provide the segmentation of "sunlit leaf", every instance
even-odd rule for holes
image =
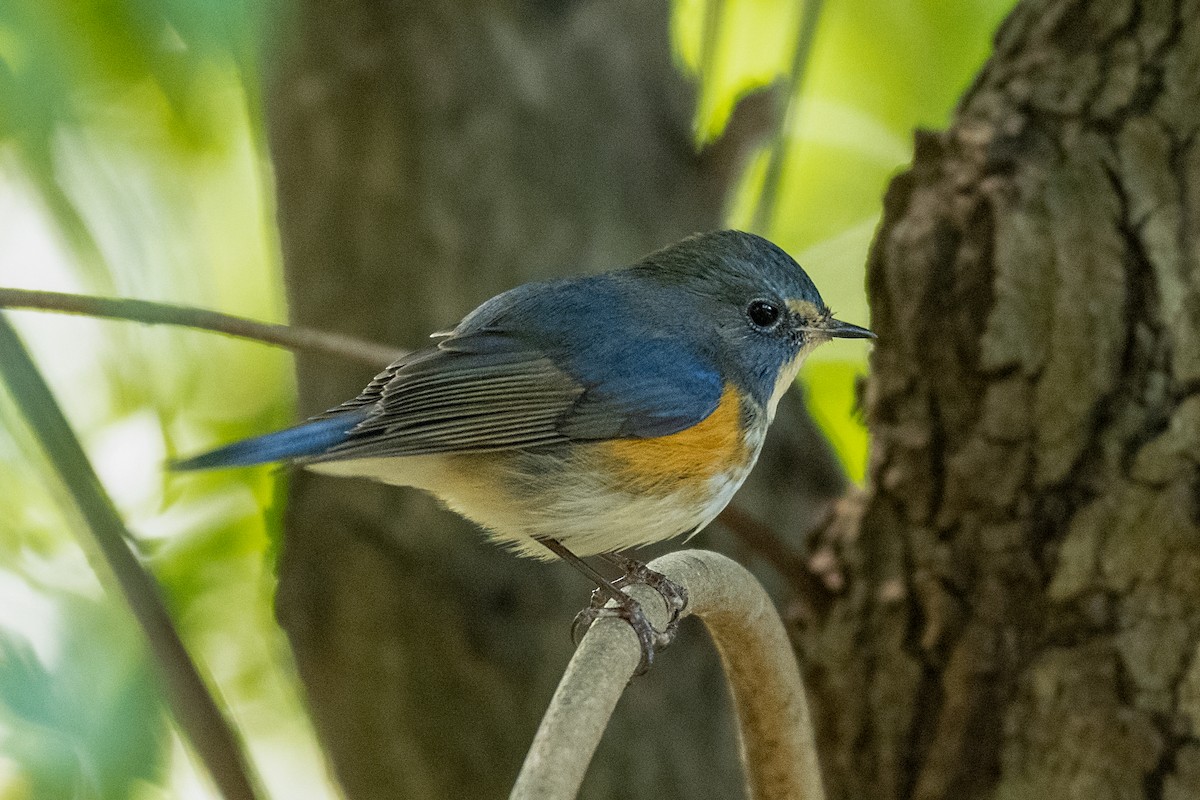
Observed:
[[[892,3],[849,3],[822,1],[816,35],[797,100],[796,127],[783,138],[783,174],[769,230],[758,230],[800,258],[827,301],[846,320],[867,325],[863,267],[886,183],[909,161],[913,129],[946,125],[957,100],[987,55],[993,31],[1013,5],[1013,0],[902,0]],[[702,80],[696,123],[702,139],[719,135],[737,97],[750,87],[767,84],[787,74],[802,2],[715,3],[704,0],[676,0],[674,28],[678,60]],[[804,376],[809,397],[846,468],[853,475],[862,475],[866,438],[850,410],[844,381],[814,380],[815,375],[837,372],[831,360],[865,373],[867,347],[859,343],[853,351],[831,345],[818,351]],[[752,228],[764,181],[764,157],[752,163],[735,195],[729,220],[733,227]],[[705,69],[702,45],[715,22],[722,30],[713,65]]]
[[[862,363],[855,361],[809,361],[802,370],[802,378],[807,388],[805,398],[809,411],[840,457],[849,477],[856,482],[861,482],[865,474],[867,455],[868,435],[857,400],[857,384],[866,375]]]

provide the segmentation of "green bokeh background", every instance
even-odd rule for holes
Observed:
[[[285,319],[270,175],[261,122],[261,73],[287,6],[226,0],[8,0],[0,5],[0,285],[113,295],[191,304],[273,322]],[[163,459],[291,422],[294,402],[290,357],[274,349],[193,331],[13,311],[12,315],[159,579],[182,634],[250,745],[252,758],[272,798],[337,797],[300,704],[295,674],[271,611],[281,476],[269,470],[177,476],[162,473]],[[869,324],[862,270],[886,182],[909,158],[914,127],[940,127],[987,54],[991,36],[1012,0],[911,0],[891,3],[675,0],[674,33],[680,67],[697,77],[697,144],[718,134],[738,96],[792,75],[796,35],[804,12],[818,16],[780,146],[782,181],[763,232],[798,257],[841,318]],[[82,550],[70,498],[48,470],[11,397],[0,394],[0,675],[0,798],[215,797],[164,714],[139,633],[124,606],[101,587]],[[855,381],[867,368],[863,343],[838,342],[820,350],[802,374],[810,406],[855,479],[863,475],[868,441],[855,411]],[[767,154],[749,169],[730,212],[730,225],[749,228],[761,210]]]

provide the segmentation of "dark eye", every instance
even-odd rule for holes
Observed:
[[[761,328],[771,328],[778,322],[780,315],[780,308],[773,303],[765,300],[755,300],[748,306],[747,313],[751,321],[757,326]]]

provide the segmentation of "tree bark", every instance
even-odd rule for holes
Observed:
[[[268,114],[288,293],[295,322],[416,348],[487,297],[524,281],[617,266],[697,230],[720,228],[724,200],[747,151],[774,123],[769,97],[743,100],[722,139],[698,154],[692,143],[693,88],[673,68],[665,1],[481,3],[305,0],[296,11],[296,29],[277,69]],[[565,566],[520,562],[483,541],[480,533],[414,492],[299,473],[292,482],[279,572],[278,615],[289,636],[319,734],[349,798],[505,797],[570,652],[569,624],[591,588]],[[685,634],[648,677],[636,681],[590,772],[584,796],[728,798],[739,796],[741,781],[723,681],[708,644]],[[352,396],[372,375],[352,365],[304,358],[299,363],[301,411],[312,414]],[[805,472],[818,495],[838,488],[828,459],[811,456]]]
[[[997,35],[994,54],[962,101],[949,131],[918,136],[913,168],[892,183],[869,265],[869,291],[878,343],[866,396],[873,446],[869,490],[817,545],[840,553],[847,589],[801,637],[822,730],[825,775],[833,798],[1056,798],[1138,798],[1178,800],[1200,796],[1200,166],[1200,4],[1167,0],[1030,0],[1020,3]]]

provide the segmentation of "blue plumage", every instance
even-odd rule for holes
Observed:
[[[711,338],[694,336],[695,329],[703,327],[704,310],[694,297],[679,289],[651,293],[622,271],[592,276],[523,286],[497,296],[469,316],[441,346],[462,352],[534,352],[547,358],[577,383],[583,392],[561,419],[558,429],[571,439],[646,438],[673,434],[705,419],[716,407],[724,386]]]
[[[365,411],[350,411],[331,417],[309,422],[290,428],[237,442],[195,457],[173,462],[172,468],[178,470],[195,470],[247,466],[315,456],[346,440],[351,429],[366,418]]]

